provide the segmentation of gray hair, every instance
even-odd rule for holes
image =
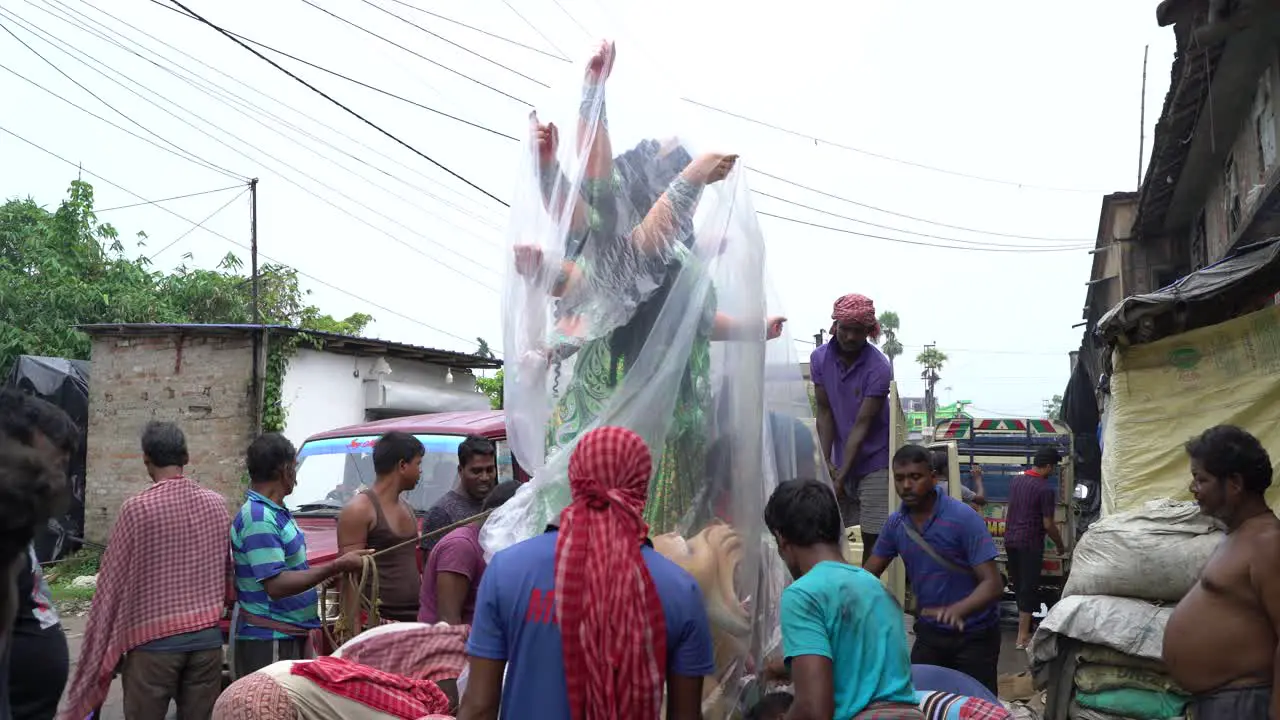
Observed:
[[[174,422],[150,421],[144,430],[141,441],[142,452],[154,467],[181,467],[189,464],[189,455],[184,433]]]

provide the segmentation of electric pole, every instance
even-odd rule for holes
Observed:
[[[260,286],[258,252],[257,219],[257,194],[258,178],[250,180],[250,197],[251,247],[252,312],[254,326],[260,326],[262,322],[260,304]]]

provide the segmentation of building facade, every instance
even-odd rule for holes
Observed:
[[[1156,10],[1159,24],[1173,27],[1177,43],[1170,88],[1155,129],[1151,158],[1138,198],[1132,236],[1133,251],[1125,256],[1126,295],[1147,293],[1169,285],[1189,273],[1215,263],[1254,243],[1280,233],[1280,155],[1280,127],[1276,119],[1276,98],[1280,90],[1280,6],[1268,0],[1164,0]]]
[[[81,327],[92,339],[85,494],[85,534],[90,541],[104,542],[123,502],[148,486],[140,448],[141,431],[152,420],[175,421],[185,430],[190,455],[189,474],[227,499],[230,507],[241,502],[245,484],[244,451],[263,425],[262,397],[282,412],[282,432],[297,445],[316,432],[375,419],[431,412],[488,408],[488,398],[475,391],[473,370],[501,367],[497,360],[397,343],[277,327],[193,325],[112,324]],[[270,378],[260,349],[273,340],[295,340],[281,377]],[[277,383],[279,392],[261,393],[255,389]]]

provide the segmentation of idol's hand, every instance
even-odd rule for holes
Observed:
[[[588,63],[587,72],[587,80],[595,82],[603,82],[609,77],[616,57],[616,51],[614,43],[610,41],[602,41],[596,52]]]
[[[554,123],[541,124],[537,117],[536,112],[530,113],[532,138],[539,157],[544,163],[549,161],[555,157],[558,147],[558,129]]]
[[[684,179],[696,185],[706,185],[713,184],[722,180],[731,172],[739,156],[714,153],[709,153],[700,156],[689,165],[683,173]]]
[[[516,269],[518,274],[526,278],[537,278],[542,271],[544,260],[542,248],[535,245],[518,245],[514,247]]]
[[[767,319],[767,340],[773,340],[779,338],[782,334],[787,318],[779,316],[773,316]]]

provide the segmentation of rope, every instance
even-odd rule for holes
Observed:
[[[354,593],[360,600],[352,604],[341,603],[337,619],[331,625],[322,621],[329,617],[327,593],[321,591],[319,607],[323,631],[331,648],[337,648],[367,630],[381,625],[380,606],[380,581],[375,558],[409,545],[438,538],[458,528],[486,519],[493,511],[488,510],[458,521],[438,529],[423,533],[400,543],[363,557],[358,582],[349,575],[339,581],[344,583],[340,594]],[[362,614],[365,620],[361,624]]]

